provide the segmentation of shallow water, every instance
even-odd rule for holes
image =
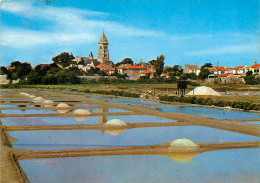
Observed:
[[[0,107],[41,107],[41,105],[0,105]]]
[[[227,110],[211,108],[204,107],[200,107],[182,106],[159,106],[154,108],[157,109],[155,110],[166,112],[175,112],[192,114],[204,116],[213,118],[222,119],[251,119],[260,118],[260,114],[258,113],[249,112],[241,111]]]
[[[27,110],[1,110],[3,114],[54,114],[59,112],[53,110],[37,109],[31,109],[33,110],[29,109],[31,110],[25,109]]]
[[[90,148],[94,146],[127,146],[146,145],[150,145],[157,144],[165,142],[169,142],[176,139],[183,138],[187,138],[195,142],[226,142],[249,141],[256,141],[260,139],[259,137],[252,136],[221,130],[207,127],[193,126],[177,126],[173,127],[158,127],[138,128],[126,130],[109,130],[105,131],[97,130],[52,130],[30,131],[21,131],[9,132],[9,135],[20,140],[17,142],[12,144],[14,148],[25,149],[38,150],[47,149],[45,150],[56,149],[69,149],[86,148]]]
[[[187,182],[203,183],[216,182],[227,182],[231,183],[244,182],[258,182],[260,177],[259,174],[259,170],[260,156],[259,149],[237,149],[233,150],[225,150],[208,152],[199,154],[193,157],[189,162],[181,163],[179,159],[173,156],[172,158],[166,155],[137,155],[115,156],[100,156],[84,157],[62,158],[28,160],[18,161],[31,182],[43,183],[50,182],[54,183],[69,182],[80,183],[84,182],[97,183],[122,183],[143,182],[156,183],[161,182],[165,183],[180,182],[182,183]]]
[[[126,103],[130,104],[145,105],[162,105],[162,103],[159,103],[151,101],[145,101],[133,99],[111,99],[106,101],[109,101],[107,102],[120,103]]]
[[[69,117],[18,117],[20,118],[14,117],[2,118],[1,120],[3,124],[3,125],[12,126],[27,126],[48,125],[62,125],[81,124],[101,124],[107,122],[108,120],[115,119],[120,119],[128,123],[136,123],[157,122],[174,122],[174,120],[167,119],[158,117],[157,116],[141,115],[122,115],[120,116],[89,116]],[[121,109],[117,109],[115,110],[119,110]]]
[[[4,114],[52,114],[59,113],[56,111],[60,109],[57,108],[57,110],[53,110],[39,109],[32,109],[16,110],[16,109],[14,110],[10,109],[6,110],[2,110],[0,111]],[[96,113],[99,112],[103,113],[104,112],[130,112],[132,111],[122,110],[124,109],[109,108],[108,110],[98,109],[88,109],[88,110]],[[77,109],[70,111],[73,112]]]

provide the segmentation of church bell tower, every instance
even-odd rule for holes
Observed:
[[[102,63],[100,64],[106,64],[107,61],[109,61],[109,53],[108,44],[109,44],[107,39],[104,33],[104,30],[102,34],[102,35],[99,41],[98,58],[96,59]]]

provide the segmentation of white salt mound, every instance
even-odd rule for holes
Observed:
[[[23,94],[26,96],[30,96],[31,95],[27,93]]]
[[[65,103],[61,103],[56,106],[58,107],[69,107],[69,105]],[[69,112],[69,110],[57,110],[58,113],[65,113]]]
[[[54,102],[50,100],[46,100],[44,101],[43,102],[44,106],[47,107],[51,107],[55,104],[53,104]]]
[[[58,107],[69,107],[69,105],[65,103],[61,103],[56,106]]]
[[[185,138],[181,138],[183,139],[178,139],[173,141],[170,143],[170,147],[198,147],[200,146],[196,144],[190,140]]]
[[[37,97],[32,100],[36,102],[41,102],[45,100],[45,99],[41,97]]]
[[[81,115],[89,115],[92,113],[90,111],[83,109],[78,109],[74,111],[74,114]]]
[[[199,86],[201,87],[197,87],[186,95],[208,95],[221,96],[221,94],[220,94],[211,88],[209,87],[203,86]]]
[[[46,100],[42,103],[47,104],[53,104],[54,102],[50,100]]]
[[[108,121],[107,120],[106,125],[122,126],[127,126],[127,124],[123,121],[119,119],[113,119]]]
[[[22,92],[19,94],[24,95],[27,93]]]
[[[33,95],[29,95],[30,98],[35,98],[37,97]]]

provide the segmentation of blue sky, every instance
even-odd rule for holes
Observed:
[[[51,58],[64,51],[71,52],[76,56],[88,56],[91,50],[97,58],[98,42],[104,28],[109,44],[110,59],[116,63],[127,57],[132,58],[135,62],[144,61],[148,61],[155,58],[161,54],[165,54],[165,62],[167,66],[190,64],[196,63],[200,66],[209,61],[215,65],[226,65],[230,67],[247,64],[251,65],[255,59],[259,63],[259,0],[253,0],[131,0],[76,0],[53,0],[48,4],[39,0],[4,0],[0,3],[1,19],[1,65],[7,66],[12,60],[28,61],[34,66],[40,63],[51,63]]]

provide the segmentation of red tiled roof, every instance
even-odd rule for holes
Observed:
[[[188,69],[191,70],[200,70],[200,68],[196,65],[189,65],[187,64]]]
[[[233,69],[235,70],[239,70],[244,68],[244,66],[238,66]]]
[[[103,64],[99,64],[101,65],[97,65],[96,68],[101,68],[107,65]]]
[[[260,64],[256,64],[252,66],[251,67],[251,68],[260,69]]]
[[[147,70],[142,73],[146,74],[151,73],[156,71],[154,70]]]
[[[15,67],[6,67],[7,70],[11,70],[15,69]]]
[[[134,65],[135,66],[128,66],[128,68],[127,67],[127,66],[116,67],[119,69],[132,69],[142,70],[146,69],[146,68],[142,66],[138,66]]]
[[[219,76],[222,77],[227,77],[231,75],[233,75],[233,73],[226,73]]]
[[[109,69],[104,69],[104,71],[114,71],[116,69],[114,68],[107,68]]]
[[[213,68],[208,68],[209,71],[226,71],[228,70],[224,67],[211,67]]]

